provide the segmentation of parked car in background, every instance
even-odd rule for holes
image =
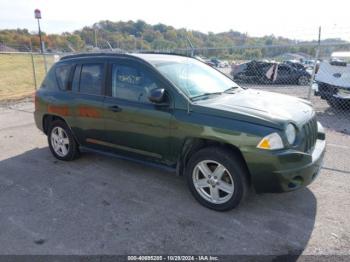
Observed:
[[[208,65],[212,67],[215,67],[216,66],[215,63],[214,64],[211,60],[207,59],[204,61],[207,65]]]
[[[224,60],[222,60],[220,65],[218,66],[224,68],[231,66],[230,65],[230,63],[228,61]]]
[[[236,65],[232,66],[232,69],[231,74],[233,78],[236,82],[249,83],[255,83],[262,84],[270,82],[266,76],[266,73],[268,70],[273,64],[264,62],[257,61],[253,61]]]
[[[304,60],[303,62],[302,60],[302,64],[303,64],[305,68],[312,68],[314,67],[316,63],[315,60]]]
[[[298,62],[292,61],[284,61],[283,63],[295,68],[295,69],[300,70],[306,70],[306,69],[303,64]]]
[[[311,76],[307,71],[303,70],[296,69],[296,67],[288,64],[282,63],[281,64],[269,62],[253,61],[249,61],[251,62],[241,64],[235,67],[234,68],[231,73],[232,76],[235,81],[244,83],[261,84],[291,84],[306,85],[310,82]]]
[[[194,56],[194,58],[204,63],[206,63],[206,59],[200,56]]]
[[[34,116],[37,127],[47,135],[49,147],[54,157],[60,160],[71,161],[78,157],[82,149],[103,153],[114,154],[141,162],[165,167],[186,178],[190,191],[198,202],[207,207],[220,211],[231,209],[237,206],[246,194],[251,184],[257,192],[282,192],[295,190],[310,184],[318,175],[325,152],[325,134],[321,124],[317,122],[316,115],[309,102],[298,98],[279,94],[241,88],[228,77],[209,66],[195,59],[178,55],[97,53],[98,54],[79,54],[64,57],[50,69],[40,88],[35,95],[35,111]],[[163,195],[166,189],[158,193]]]
[[[350,109],[350,64],[345,61],[338,60],[328,62],[328,61],[321,62],[315,78],[317,84],[315,88],[315,95],[319,96],[323,99],[327,101],[329,105],[335,108]]]
[[[196,59],[210,66],[215,67],[215,64],[208,59],[203,57],[197,56],[195,56]]]
[[[210,60],[214,65],[216,67],[220,68],[224,67],[224,63],[220,60],[217,58],[211,58]]]

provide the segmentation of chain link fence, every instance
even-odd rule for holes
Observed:
[[[220,70],[229,76],[237,83],[242,86],[259,90],[279,93],[293,96],[308,100],[312,103],[319,119],[325,127],[350,135],[350,44],[329,44],[324,45],[308,45],[303,48],[306,52],[293,52],[287,51],[283,52],[284,47],[278,46],[244,47],[221,50],[226,53],[228,58],[233,54],[248,54],[251,59],[235,59],[231,60],[209,59],[207,60],[201,55],[214,50],[198,50],[200,54],[208,64],[213,64]],[[296,45],[295,48],[301,50],[300,45]]]
[[[58,58],[58,54],[49,53],[45,54],[34,52],[30,52],[27,47],[16,47],[16,50],[28,50],[26,51],[14,51],[13,47],[9,50],[0,50],[0,103],[19,100],[32,97],[33,94],[40,85],[44,78],[46,73]]]
[[[260,90],[280,93],[297,97],[311,101],[319,118],[326,127],[345,133],[350,134],[350,62],[350,45],[347,41],[340,44],[324,43],[320,45],[316,43],[310,44],[280,45],[276,46],[272,45],[254,46],[196,48],[188,49],[166,50],[165,51],[192,55],[225,73],[241,86]],[[7,50],[0,50],[0,102],[15,100],[31,96],[40,85],[47,71],[60,57],[69,53],[49,53],[43,54],[30,52],[28,47],[14,47]],[[160,52],[165,50],[157,50]]]

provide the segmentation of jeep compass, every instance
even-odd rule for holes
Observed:
[[[50,150],[57,159],[68,161],[77,158],[82,150],[87,150],[118,155],[126,158],[167,167],[184,176],[191,192],[198,202],[207,207],[220,211],[231,209],[239,204],[250,187],[254,187],[256,192],[284,192],[298,189],[311,183],[318,175],[325,152],[325,133],[320,123],[316,119],[315,113],[310,103],[306,100],[284,95],[240,87],[227,76],[202,62],[190,57],[165,54],[136,54],[94,53],[65,56],[51,68],[35,96],[35,123],[47,136]]]

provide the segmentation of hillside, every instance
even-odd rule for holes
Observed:
[[[101,21],[92,26],[88,26],[70,33],[66,32],[61,34],[44,34],[43,38],[48,51],[59,52],[70,51],[74,50],[79,51],[85,51],[92,48],[97,45],[100,48],[107,49],[111,47],[126,50],[160,50],[164,51],[173,50],[180,52],[189,47],[189,39],[195,48],[205,48],[196,52],[201,55],[248,59],[271,57],[275,57],[286,52],[299,52],[314,55],[315,48],[309,44],[315,44],[315,42],[303,42],[296,47],[295,40],[275,36],[253,37],[246,34],[231,30],[227,32],[219,33],[210,33],[206,34],[198,31],[189,31],[183,28],[177,29],[171,26],[161,24],[151,25],[144,22],[143,20],[123,22]],[[39,50],[39,40],[37,34],[30,32],[26,29],[19,29],[15,30],[0,30],[0,51],[5,48],[13,50],[23,51],[27,51],[32,44],[34,50]],[[337,43],[344,43],[345,41],[337,39],[326,40]],[[330,48],[329,52],[336,48]],[[241,48],[243,46],[252,48]]]

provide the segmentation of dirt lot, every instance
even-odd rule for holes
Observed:
[[[184,179],[168,172],[115,158],[86,153],[77,161],[68,163],[55,160],[48,150],[46,138],[34,125],[32,115],[33,107],[32,103],[21,103],[0,108],[0,254],[7,254],[204,254],[317,254],[350,255],[350,167],[348,163],[350,148],[350,135],[338,131],[343,127],[327,128],[328,147],[324,166],[319,177],[307,188],[284,194],[268,194],[258,195],[251,193],[245,203],[237,209],[226,213],[219,213],[200,206],[192,197],[187,189]]]

